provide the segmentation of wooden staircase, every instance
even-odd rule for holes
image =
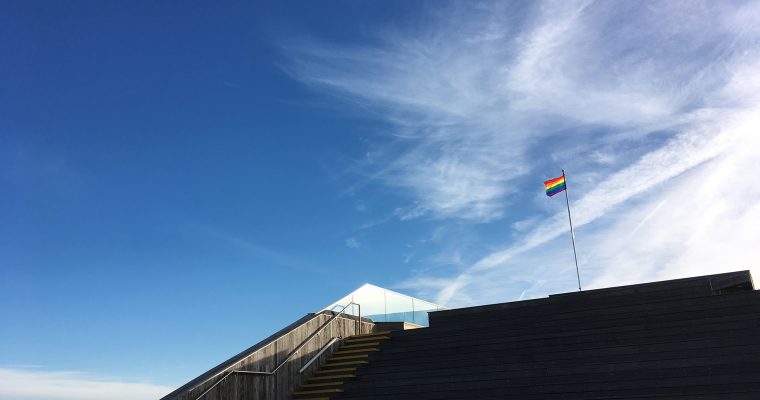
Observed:
[[[375,333],[355,335],[345,339],[341,346],[313,376],[307,378],[307,382],[292,394],[294,399],[328,400],[333,399],[340,395],[346,382],[356,377],[357,370],[363,366],[369,364],[372,355],[380,351],[380,344],[385,341],[390,340],[390,331],[373,332]]]
[[[531,300],[441,311],[429,314],[430,328],[393,331],[389,342],[381,346],[382,351],[372,357],[371,362],[343,384],[340,400],[613,400],[760,400],[760,291],[754,290],[749,273],[741,272],[564,294]]]

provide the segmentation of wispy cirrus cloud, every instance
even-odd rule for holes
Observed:
[[[390,146],[376,150],[373,160],[362,165],[378,183],[402,189],[410,204],[396,214],[400,219],[429,218],[491,223],[512,218],[529,222],[542,213],[542,224],[521,224],[517,239],[485,254],[470,255],[471,264],[454,273],[417,275],[401,285],[425,292],[435,292],[437,303],[461,304],[535,295],[566,288],[550,269],[556,262],[543,254],[567,231],[565,211],[535,200],[517,200],[525,176],[542,176],[561,165],[572,169],[575,219],[581,235],[596,240],[581,245],[581,255],[591,284],[611,284],[714,271],[719,257],[703,258],[701,266],[686,266],[704,252],[741,254],[741,247],[757,241],[748,230],[758,203],[739,193],[731,194],[727,184],[751,178],[751,166],[760,156],[755,135],[760,81],[755,73],[760,65],[760,6],[753,2],[732,3],[663,1],[646,3],[575,1],[472,3],[454,3],[436,10],[424,23],[401,30],[380,30],[371,45],[341,45],[316,42],[289,46],[290,71],[302,81],[348,98],[391,124]],[[742,237],[699,236],[685,226],[703,226],[703,232],[724,231],[730,220]],[[619,273],[625,257],[649,263],[639,274]],[[701,199],[713,199],[705,205],[677,199],[676,189],[701,193]],[[636,248],[624,248],[618,238],[626,238],[634,228]],[[686,203],[703,214],[686,218],[680,210]],[[727,268],[739,268],[742,257],[724,257]],[[685,222],[671,220],[679,214]]]
[[[127,382],[112,378],[99,377],[94,375],[81,372],[65,371],[51,371],[5,368],[0,368],[0,399],[15,400],[84,400],[88,399],[111,400],[126,400],[157,399],[172,391],[171,387],[162,386],[149,383]]]
[[[361,242],[357,239],[353,237],[352,237],[345,239],[345,244],[347,248],[357,249],[361,247]]]
[[[573,210],[576,230],[581,229],[579,244],[580,261],[587,288],[624,284],[741,269],[757,269],[748,250],[760,243],[753,231],[760,223],[759,190],[745,185],[760,158],[760,142],[754,136],[760,126],[760,107],[723,120],[724,126],[713,126],[704,131],[687,133],[643,157],[635,164],[618,172],[580,198]],[[512,244],[479,259],[451,280],[430,281],[425,277],[416,277],[405,283],[405,287],[437,290],[436,301],[446,304],[469,304],[475,301],[495,301],[505,299],[505,286],[498,286],[489,291],[483,289],[496,282],[524,282],[532,296],[573,289],[572,253],[559,252],[569,257],[557,260],[557,248],[569,249],[566,211],[561,209]],[[564,266],[566,278],[559,278]],[[623,203],[625,209],[615,209]]]

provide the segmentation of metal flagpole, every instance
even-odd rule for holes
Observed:
[[[574,233],[571,216],[569,204],[569,199],[567,186],[567,182],[564,169],[562,171],[562,175],[564,179],[565,183],[565,188],[566,200],[568,215],[569,223],[570,223],[572,243],[573,247],[576,270],[579,288],[579,291],[582,291],[580,278],[575,243]]]

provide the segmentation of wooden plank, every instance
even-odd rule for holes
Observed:
[[[326,360],[330,358],[338,346],[323,353],[320,357],[320,362],[313,363],[302,375],[298,372],[306,362],[314,356],[334,337],[348,337],[358,333],[356,320],[348,318],[339,317],[329,326],[313,338],[280,369],[275,376],[267,376],[234,374],[207,394],[203,400],[221,400],[240,399],[263,400],[291,400],[293,392],[306,382],[305,377],[313,375]],[[227,370],[271,371],[310,335],[325,324],[331,315],[319,314],[251,354],[230,366]],[[193,389],[164,400],[193,400],[225,375],[220,374]],[[371,332],[374,324],[370,322],[361,322],[361,332]]]

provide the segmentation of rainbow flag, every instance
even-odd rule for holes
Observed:
[[[546,187],[546,192],[547,196],[552,196],[567,189],[566,188],[565,178],[564,175],[562,176],[545,181],[544,183]]]

